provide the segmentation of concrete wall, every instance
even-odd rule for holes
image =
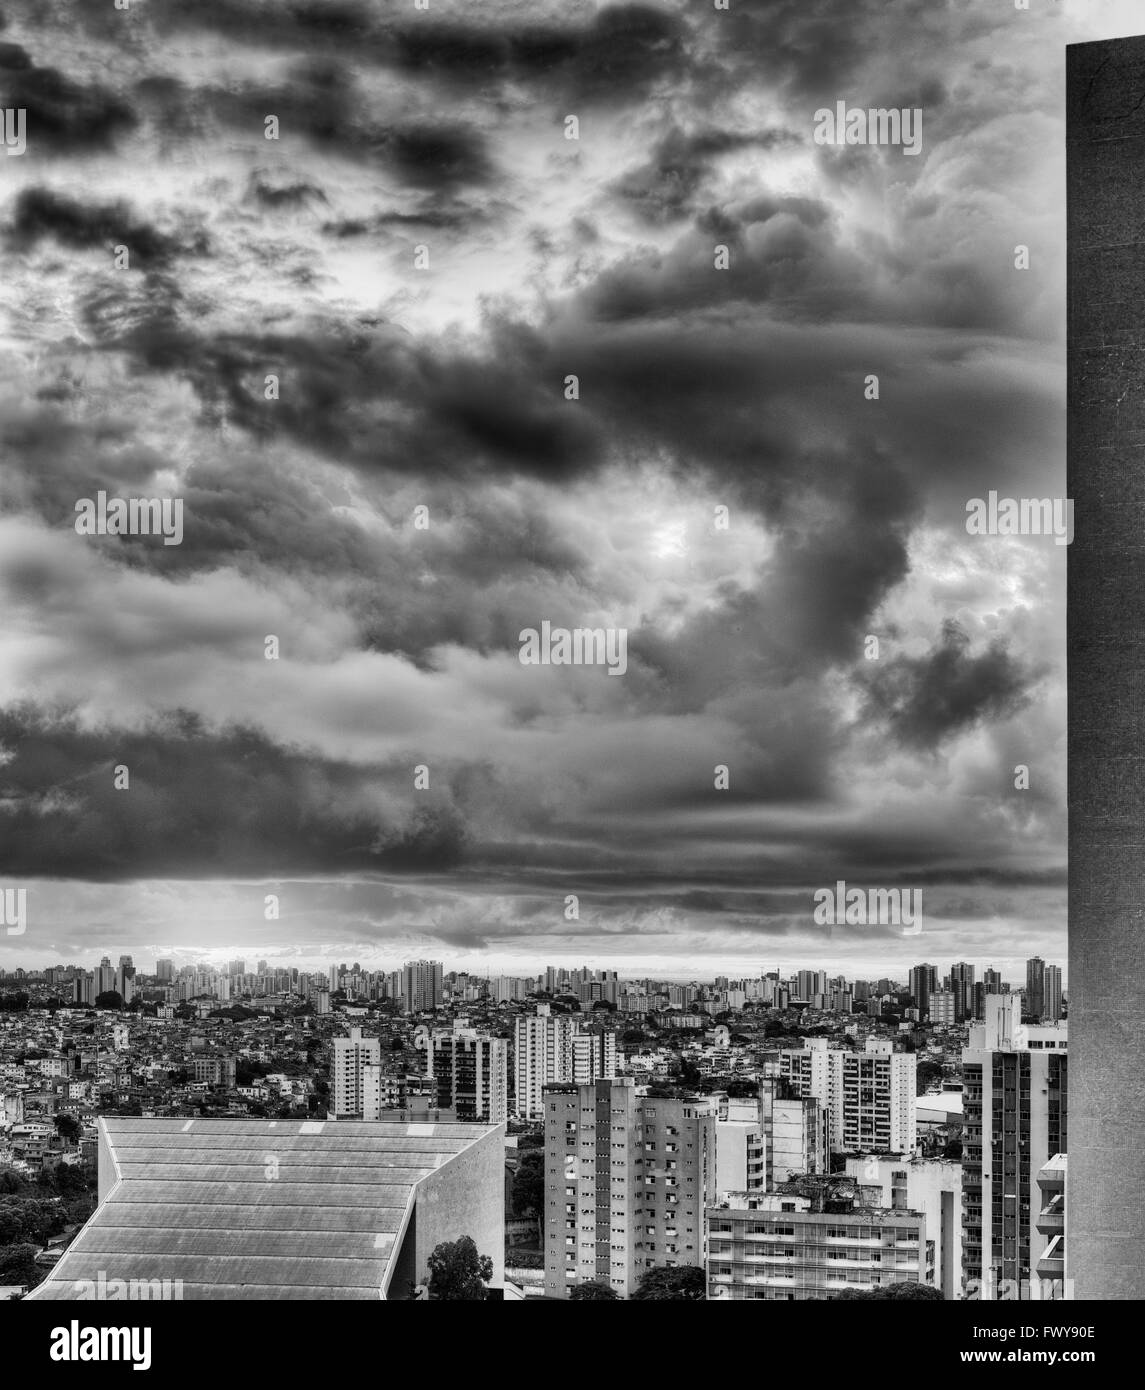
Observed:
[[[504,1125],[498,1125],[419,1184],[415,1197],[415,1208],[410,1233],[417,1282],[425,1282],[429,1255],[438,1244],[468,1235],[474,1239],[480,1254],[492,1257],[494,1271],[491,1285],[498,1286],[504,1283]],[[404,1286],[398,1284],[398,1270],[391,1286],[391,1297],[405,1298]]]
[[[1141,997],[1145,968],[1145,858],[1142,854],[1145,772],[1145,422],[1145,258],[1142,251],[1145,151],[1145,37],[1072,46],[1066,50],[1069,376],[1067,495],[1074,500],[1075,536],[1068,553],[1069,845],[1069,1009],[1070,1045],[1066,1272],[1077,1299],[1142,1299],[1145,1291],[1145,1096],[1140,1069],[1145,1050],[1145,1012]]]

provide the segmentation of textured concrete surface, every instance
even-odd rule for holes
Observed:
[[[1068,494],[1075,500],[1075,538],[1069,552],[1069,1064],[1067,1266],[1078,1299],[1139,1299],[1145,1296],[1145,925],[1145,193],[1145,41],[1145,37],[1073,46],[1067,50],[1067,129],[1069,324]]]

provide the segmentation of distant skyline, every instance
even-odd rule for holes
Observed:
[[[588,960],[567,961],[551,959],[528,968],[489,971],[487,964],[467,967],[448,957],[434,957],[442,962],[443,974],[464,973],[482,977],[486,975],[536,978],[549,966],[568,969],[616,970],[621,979],[646,977],[670,980],[709,982],[718,975],[734,978],[757,978],[776,970],[782,979],[794,977],[801,968],[824,971],[829,977],[844,976],[849,979],[874,980],[883,977],[906,983],[910,968],[923,963],[935,964],[940,979],[954,962],[912,957],[908,964],[897,963],[866,974],[868,967],[852,971],[823,960],[794,965],[770,964],[746,968],[721,968],[718,964],[705,973],[656,970],[643,963],[629,970]],[[304,973],[327,973],[331,965],[351,965],[356,961],[364,971],[396,971],[412,956],[371,961],[350,955],[308,959],[268,955],[235,948],[211,957],[173,946],[153,957],[134,957],[135,970],[147,975],[153,975],[157,959],[173,959],[176,969],[201,964],[212,970],[224,970],[230,960],[244,959],[248,973],[254,973],[258,959],[266,959],[268,971],[295,968]],[[132,954],[112,947],[93,951],[88,960],[76,958],[47,960],[23,965],[24,970],[41,971],[53,966],[77,965],[92,969],[104,955],[116,962],[119,954]],[[993,967],[1016,989],[1025,987],[1026,958],[1009,966],[991,961],[968,961],[980,972]],[[1046,964],[1060,965],[1063,972],[1063,992],[1066,988],[1065,959],[1043,958]]]
[[[752,971],[773,953],[874,978],[905,958],[895,930],[816,928],[811,895],[826,884],[922,889],[924,958],[990,962],[1012,978],[1026,957],[1064,958],[1066,928],[1064,550],[1046,538],[967,535],[967,498],[1059,495],[1064,487],[1064,44],[1139,26],[1134,6],[1069,1],[1037,14],[990,3],[707,6],[675,0],[613,6],[582,0],[434,0],[429,12],[372,0],[318,25],[303,7],[152,1],[124,12],[47,0],[4,0],[5,83],[28,115],[26,154],[3,163],[0,401],[0,885],[28,889],[26,934],[0,933],[0,967],[156,951],[165,940],[302,961],[451,955],[474,972],[521,974],[544,958],[675,978]],[[922,152],[816,145],[813,113],[842,99],[922,109]],[[627,670],[522,665],[519,633],[547,623],[626,630]],[[181,542],[75,533],[76,501],[107,495],[183,499]]]

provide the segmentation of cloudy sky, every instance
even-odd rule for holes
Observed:
[[[1064,488],[1064,44],[1139,28],[1128,3],[734,0],[728,13],[698,0],[609,5],[582,0],[325,0],[131,0],[0,0],[0,105],[27,109],[27,153],[0,157],[0,887],[27,888],[27,933],[0,936],[0,967],[178,952],[386,966],[426,953],[454,968],[530,973],[550,962],[680,977],[812,965],[868,976],[965,958],[1014,977],[1027,954],[1065,957],[1064,549],[1046,539],[967,536],[968,498],[1061,496]],[[923,935],[904,942],[893,928],[814,926],[812,893],[842,878],[849,886],[922,888]],[[628,630],[628,671],[521,665],[518,633],[543,622]],[[184,499],[184,541],[75,534],[75,504],[99,492]],[[837,103],[922,109],[922,151],[814,143],[814,111]]]

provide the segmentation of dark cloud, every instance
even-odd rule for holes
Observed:
[[[383,144],[399,177],[416,188],[447,189],[488,182],[493,176],[493,167],[486,151],[484,139],[479,133],[460,125],[437,124],[389,132],[383,139]]]
[[[473,354],[413,342],[398,330],[376,323],[318,322],[310,334],[238,332],[203,334],[183,311],[176,287],[166,297],[157,286],[155,299],[147,302],[144,290],[124,287],[111,303],[103,293],[88,300],[85,322],[102,350],[127,351],[147,370],[177,374],[192,382],[210,418],[228,421],[263,439],[282,433],[314,450],[365,469],[437,474],[516,473],[559,480],[593,469],[603,456],[603,441],[591,415],[564,398],[564,373],[539,336],[515,328]],[[71,233],[73,210],[49,199],[44,206],[68,233],[94,240],[108,219],[79,216],[79,232]],[[280,399],[265,400],[265,375],[280,375]],[[40,231],[42,219],[29,213],[19,224],[26,231]]]
[[[642,4],[622,4],[603,7],[587,23],[544,26],[536,24],[499,31],[447,19],[437,23],[404,22],[396,34],[398,65],[406,71],[455,83],[484,84],[495,78],[504,81],[540,81],[566,96],[592,101],[636,102],[656,81],[670,77],[685,66],[684,23],[679,16]]]
[[[741,133],[717,129],[701,130],[690,134],[677,127],[669,131],[656,145],[648,162],[626,173],[612,185],[613,191],[632,206],[644,218],[652,224],[666,223],[689,215],[695,208],[698,195],[711,181],[716,171],[716,162],[721,155],[753,147],[764,150],[795,141],[794,137],[782,130],[754,133]]]
[[[206,238],[200,234],[187,243],[161,232],[148,223],[137,221],[126,203],[104,204],[87,204],[44,188],[24,189],[17,197],[8,230],[11,247],[21,252],[35,246],[47,236],[63,247],[81,250],[99,248],[110,253],[119,243],[128,247],[133,265],[140,268],[162,267],[178,254],[203,254],[206,249]]]
[[[911,85],[919,82],[918,67],[929,60],[924,37],[932,24],[941,24],[928,0],[904,0],[890,11],[878,0],[856,0],[842,7],[833,0],[761,0],[747,5],[734,5],[719,17],[716,32],[725,78],[730,68],[741,81],[748,69],[767,85],[776,85],[789,104],[805,108],[809,120],[813,106],[832,105],[836,100],[854,98],[856,104],[882,105],[874,91],[853,91],[856,79],[869,61],[879,56],[882,45],[909,32],[912,42]]]
[[[5,873],[17,877],[71,877],[98,881],[152,877],[195,878],[373,870],[433,872],[459,863],[466,836],[456,812],[445,802],[410,810],[396,823],[372,808],[371,784],[384,770],[355,768],[276,745],[255,728],[208,729],[194,714],[159,715],[149,727],[130,731],[83,728],[73,719],[23,707],[0,712],[0,745],[8,754],[0,784],[0,825],[3,829]],[[122,764],[130,770],[130,789],[114,789],[114,770]]]
[[[305,182],[275,182],[264,170],[250,175],[247,196],[260,206],[270,208],[288,208],[307,207],[317,202],[325,204],[329,201],[322,189],[316,185]]]
[[[1043,669],[1030,666],[1012,657],[1001,640],[992,641],[985,651],[976,656],[970,653],[971,638],[955,621],[946,620],[939,643],[923,657],[898,656],[878,665],[872,673],[860,679],[866,690],[870,716],[886,722],[893,735],[904,745],[933,749],[955,733],[961,732],[988,718],[1001,719],[1015,714],[1029,702],[1033,685],[1045,674]]]
[[[0,108],[22,108],[26,110],[27,135],[30,151],[45,153],[66,153],[110,148],[119,137],[137,126],[137,115],[124,98],[97,84],[88,85],[72,80],[56,69],[25,62],[26,54],[19,45],[3,45],[9,60],[0,62]]]

